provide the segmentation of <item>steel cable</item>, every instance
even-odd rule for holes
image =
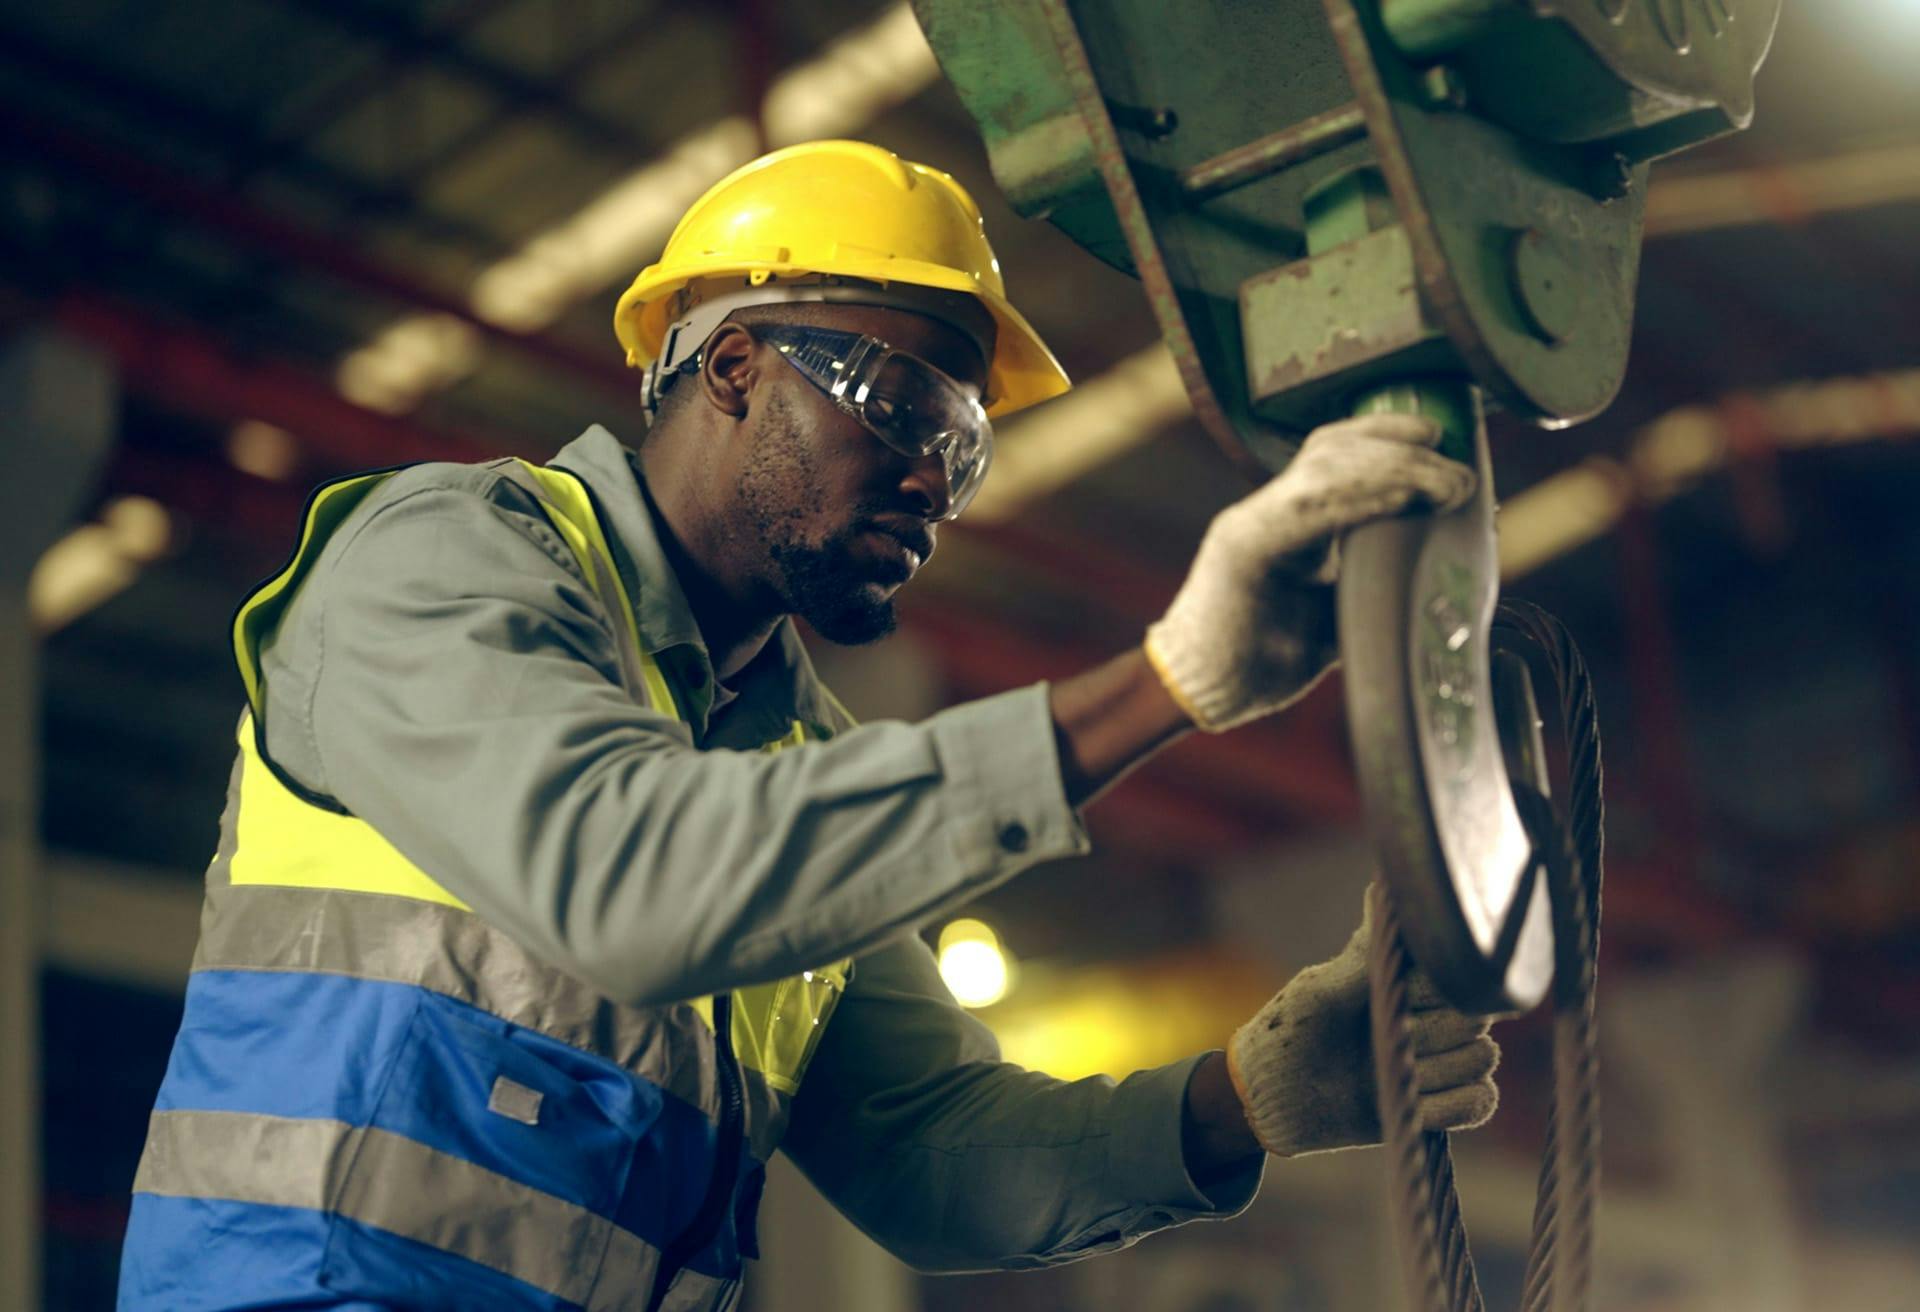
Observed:
[[[1546,879],[1554,940],[1553,1096],[1548,1118],[1521,1304],[1523,1312],[1585,1312],[1591,1301],[1594,1223],[1599,1183],[1598,1079],[1594,1006],[1603,850],[1602,761],[1590,676],[1568,632],[1553,616],[1528,603],[1505,602],[1492,630],[1496,644],[1540,659],[1553,676],[1570,765],[1565,813],[1539,791],[1514,780],[1514,800],[1532,845],[1536,873]],[[1455,1184],[1448,1135],[1421,1129],[1407,989],[1412,963],[1400,935],[1397,913],[1383,884],[1372,886],[1374,935],[1369,947],[1370,1008],[1378,1102],[1389,1166],[1391,1201],[1410,1312],[1482,1312],[1484,1306]]]

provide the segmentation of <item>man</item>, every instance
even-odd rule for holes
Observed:
[[[1125,1079],[1064,1083],[1001,1063],[989,1032],[951,1002],[915,929],[1037,862],[1085,850],[1076,808],[1135,763],[1196,725],[1217,731],[1281,707],[1318,678],[1332,657],[1327,555],[1340,531],[1373,516],[1465,497],[1472,476],[1430,451],[1423,421],[1379,416],[1316,433],[1286,474],[1218,518],[1172,608],[1140,648],[1078,677],[951,709],[922,724],[855,725],[813,675],[790,616],[837,642],[869,642],[893,626],[893,599],[985,476],[996,416],[1066,390],[1060,367],[1007,300],[976,209],[952,178],[864,144],[823,141],[774,153],[722,181],[694,207],[621,303],[616,324],[657,413],[637,454],[594,428],[549,464],[426,465],[343,480],[316,492],[294,560],[243,604],[234,632],[248,703],[183,1022],[136,1183],[121,1289],[123,1308],[727,1308],[736,1297],[766,1159],[780,1146],[855,1223],[925,1270],[1046,1265],[1121,1246],[1168,1225],[1238,1212],[1254,1194],[1265,1158],[1373,1140],[1358,937],[1337,962],[1303,973],[1219,1052]],[[1433,1005],[1416,1023],[1429,1125],[1467,1126],[1491,1114],[1494,1050],[1482,1022]]]

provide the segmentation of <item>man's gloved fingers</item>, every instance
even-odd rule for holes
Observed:
[[[1420,446],[1433,447],[1440,441],[1441,427],[1429,417],[1404,413],[1374,413],[1361,415],[1327,424],[1315,429],[1308,439],[1309,444],[1329,444],[1358,437],[1368,437]]]
[[[1471,498],[1477,486],[1477,476],[1473,469],[1460,462],[1433,452],[1420,451],[1408,453],[1416,458],[1407,461],[1405,467],[1408,478],[1419,494],[1437,510],[1443,512],[1457,508]]]
[[[1491,1077],[1497,1068],[1500,1055],[1498,1045],[1489,1037],[1481,1037],[1453,1049],[1417,1057],[1415,1065],[1419,1086],[1423,1093],[1436,1093],[1477,1083],[1491,1083]]]
[[[1336,521],[1332,527],[1345,528],[1366,519],[1400,511],[1418,499],[1442,510],[1454,508],[1471,496],[1477,484],[1476,472],[1465,464],[1426,449],[1355,438],[1350,449],[1340,454],[1347,466],[1331,480],[1323,504]]]
[[[1499,1099],[1496,1086],[1490,1081],[1451,1088],[1432,1094],[1422,1094],[1419,1099],[1419,1113],[1423,1129],[1430,1131],[1453,1131],[1477,1128],[1487,1122],[1497,1110]]]
[[[1463,1013],[1449,1009],[1438,1009],[1415,1014],[1412,1018],[1412,1037],[1416,1055],[1442,1053],[1472,1042],[1487,1035],[1491,1024],[1490,1018]]]

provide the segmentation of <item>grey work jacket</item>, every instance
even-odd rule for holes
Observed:
[[[884,721],[851,729],[820,684],[789,622],[726,690],[718,687],[696,624],[663,552],[633,452],[595,426],[553,460],[588,483],[637,614],[642,645],[692,694],[688,726],[622,695],[614,624],[547,520],[518,487],[478,466],[425,465],[389,479],[264,648],[269,752],[282,769],[311,791],[339,799],[523,948],[625,1005],[648,1005],[725,991],[852,955],[857,965],[808,1070],[781,1147],[832,1203],[887,1249],[919,1269],[940,1271],[1045,1266],[1126,1245],[1159,1228],[1243,1210],[1259,1186],[1259,1165],[1202,1191],[1182,1159],[1182,1105],[1197,1058],[1126,1078],[1064,1082],[1002,1062],[992,1033],[953,1001],[916,929],[1036,863],[1085,851],[1086,835],[1064,795],[1046,689],[1040,684],[950,709],[918,725]],[[795,719],[841,731],[833,739],[766,756],[747,749],[779,736]]]

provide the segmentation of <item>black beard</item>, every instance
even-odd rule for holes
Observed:
[[[740,479],[740,501],[779,576],[776,584],[787,611],[804,619],[820,636],[840,645],[864,645],[889,635],[897,625],[893,601],[875,594],[882,581],[874,577],[873,568],[861,569],[853,549],[856,527],[879,508],[866,506],[852,507],[848,528],[818,545],[806,542],[800,530],[805,508],[820,505],[824,495],[806,444],[801,440],[786,396],[776,390],[768,399],[764,433]]]
[[[789,609],[824,638],[839,645],[855,646],[872,643],[893,633],[898,622],[892,597],[876,598],[869,591],[876,580],[856,569],[846,539],[835,539],[819,549],[791,544],[775,544],[771,554],[782,575],[784,599]]]

